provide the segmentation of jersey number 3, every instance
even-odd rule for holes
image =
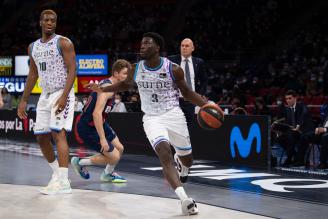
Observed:
[[[152,102],[158,102],[158,95],[156,94],[152,94]]]

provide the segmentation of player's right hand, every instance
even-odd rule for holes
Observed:
[[[25,110],[27,105],[27,102],[23,100],[21,100],[18,106],[17,110],[17,114],[20,119],[25,119],[27,118],[27,114]]]
[[[83,87],[96,92],[102,92],[102,90],[99,84],[95,83],[87,83],[89,84],[85,84]]]
[[[103,152],[108,152],[109,150],[109,145],[105,137],[104,139],[100,139],[101,149],[100,151]]]

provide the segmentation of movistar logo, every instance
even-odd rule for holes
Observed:
[[[250,128],[247,138],[243,137],[239,127],[235,126],[232,130],[230,136],[230,144],[231,154],[234,159],[236,157],[235,144],[239,153],[242,158],[246,158],[249,156],[254,139],[256,140],[256,152],[260,154],[261,148],[261,134],[259,126],[257,123],[253,123]]]

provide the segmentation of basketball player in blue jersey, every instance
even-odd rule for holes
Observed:
[[[79,135],[86,145],[89,148],[100,153],[90,157],[81,159],[77,157],[72,157],[71,162],[73,168],[82,178],[87,179],[89,178],[89,174],[86,168],[89,165],[106,165],[105,169],[100,176],[100,180],[104,182],[122,183],[126,182],[126,179],[114,172],[114,168],[120,159],[123,152],[123,146],[113,130],[106,121],[108,114],[111,110],[114,104],[114,93],[92,92],[89,96],[77,125]],[[127,61],[121,59],[116,61],[113,65],[112,70],[112,76],[108,79],[102,80],[99,84],[103,86],[117,83],[126,79],[129,65]]]
[[[192,150],[186,120],[184,115],[179,105],[179,89],[186,100],[196,105],[201,107],[206,104],[205,100],[198,94],[192,91],[187,84],[184,78],[184,73],[181,68],[164,57],[160,57],[160,51],[163,47],[164,43],[163,39],[158,33],[144,33],[141,43],[140,53],[142,60],[130,68],[126,80],[106,87],[102,87],[94,83],[85,85],[92,90],[101,92],[125,91],[132,87],[136,81],[141,99],[142,110],[145,114],[143,118],[143,124],[146,135],[159,158],[163,169],[164,176],[175,191],[180,200],[183,214],[187,215],[199,213],[195,201],[186,194],[181,182],[185,180],[193,161],[192,154]],[[170,145],[172,145],[176,152],[174,158],[177,163],[178,173],[173,164],[173,159]]]
[[[68,38],[55,34],[57,22],[57,14],[51,10],[44,10],[40,16],[40,24],[42,31],[42,37],[29,45],[28,50],[30,61],[30,66],[25,89],[18,107],[17,112],[19,118],[26,119],[27,115],[25,111],[28,99],[33,88],[39,77],[42,90],[36,109],[36,122],[34,128],[34,134],[37,135],[37,140],[44,155],[53,171],[52,177],[48,185],[39,191],[44,194],[59,194],[72,192],[68,176],[69,149],[66,137],[66,133],[71,131],[74,115],[74,103],[75,99],[73,85],[76,75],[76,66],[74,45]],[[58,162],[55,156],[51,142],[52,137],[57,145],[58,158]]]

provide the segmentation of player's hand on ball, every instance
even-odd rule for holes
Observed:
[[[109,150],[109,145],[105,137],[104,139],[100,139],[101,148],[101,152],[108,152]]]
[[[87,83],[89,84],[85,84],[83,87],[96,92],[102,92],[102,90],[99,84],[95,83]]]

